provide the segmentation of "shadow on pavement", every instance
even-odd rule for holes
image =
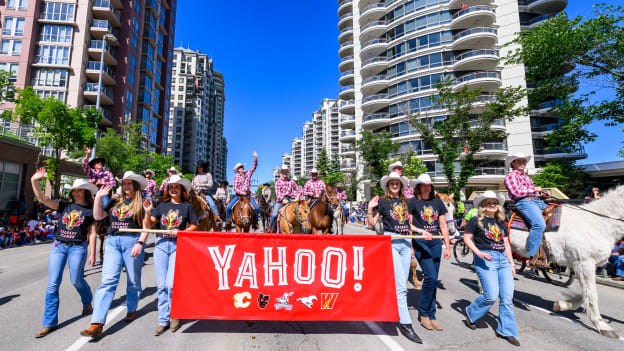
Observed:
[[[15,294],[13,295],[8,295],[0,298],[0,306],[1,306],[22,295],[19,294]]]

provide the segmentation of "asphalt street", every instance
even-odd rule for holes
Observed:
[[[153,265],[153,237],[146,248],[147,259],[142,278],[143,291],[136,320],[130,323],[124,321],[125,279],[123,275],[101,339],[92,341],[79,335],[79,331],[89,326],[90,316],[80,317],[81,306],[79,297],[69,280],[69,273],[66,268],[60,292],[59,329],[41,340],[32,336],[41,328],[50,243],[0,250],[0,348],[4,350],[162,350],[338,350],[480,350],[521,349],[534,350],[624,350],[624,338],[612,339],[600,336],[593,328],[583,309],[556,314],[551,312],[553,301],[579,293],[579,283],[575,282],[568,288],[553,286],[541,278],[517,277],[515,288],[515,310],[521,347],[515,348],[495,335],[498,311],[498,303],[493,307],[488,315],[477,323],[478,329],[474,332],[463,325],[461,310],[478,296],[476,274],[469,269],[456,265],[452,259],[443,263],[441,267],[438,295],[438,320],[445,330],[441,332],[424,330],[416,321],[419,291],[409,286],[408,299],[415,330],[425,340],[423,345],[413,344],[399,334],[392,323],[360,322],[288,322],[185,320],[177,333],[168,332],[158,337],[152,336],[157,323],[157,305],[155,275]],[[624,336],[624,290],[599,284],[598,289],[602,316],[620,336]],[[99,286],[101,265],[85,269],[86,280],[94,291]],[[346,225],[345,234],[373,234],[360,226]]]

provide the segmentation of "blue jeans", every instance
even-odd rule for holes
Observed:
[[[509,336],[518,337],[517,329],[513,309],[514,281],[510,263],[504,252],[494,251],[482,251],[492,257],[492,261],[487,261],[482,259],[475,255],[475,268],[483,288],[483,293],[479,296],[467,307],[466,311],[471,321],[475,322],[486,314],[499,297],[500,297],[497,333],[504,336]]]
[[[144,250],[137,257],[131,257],[131,250],[137,242],[140,235],[140,233],[128,235],[109,235],[106,240],[102,270],[102,283],[96,291],[94,299],[94,308],[91,323],[105,323],[107,314],[113,300],[123,266],[125,266],[127,276],[126,299],[127,312],[132,312],[136,311],[141,292],[141,273],[143,262]]]
[[[154,265],[156,274],[158,303],[159,325],[166,326],[169,324],[174,271],[175,267],[176,251],[177,244],[176,239],[162,238],[163,237],[157,239],[154,250]]]
[[[612,272],[617,276],[624,277],[624,255],[613,255],[609,257],[609,261],[611,264],[612,268]]]
[[[515,205],[529,223],[530,225],[530,230],[527,245],[527,254],[531,257],[537,254],[546,225],[542,215],[542,210],[548,206],[544,201],[524,198],[514,203]]]
[[[238,201],[238,195],[235,195],[233,199],[231,200],[226,209],[226,223],[228,222],[231,214],[232,209],[234,206]],[[243,195],[250,198],[250,202],[254,210],[256,218],[257,220],[259,217],[259,207],[254,199],[248,195]]]
[[[411,257],[411,250],[410,239],[392,239],[392,252],[395,280],[395,284],[400,324],[413,324],[409,313],[407,303],[407,288],[406,284],[409,276]],[[384,235],[396,235],[395,233],[385,232]]]
[[[211,195],[210,196],[210,191],[206,191],[205,193],[204,191],[205,197],[205,198],[210,207],[217,217],[219,217],[219,212]]]
[[[344,201],[340,201],[340,203],[343,209],[344,215],[345,220],[348,219],[349,215],[349,211],[347,206],[346,205]]]
[[[45,308],[42,323],[43,327],[53,327],[58,325],[59,287],[62,280],[64,268],[68,261],[69,264],[70,279],[80,296],[82,305],[86,306],[91,304],[93,297],[90,287],[83,277],[85,264],[87,257],[87,243],[68,246],[59,242],[55,241],[51,247],[49,259],[49,278],[46,291],[45,300]]]
[[[270,228],[273,228],[273,225],[279,213],[279,211],[282,205],[281,202],[276,202],[274,206],[271,214],[270,223]]]
[[[442,242],[438,239],[429,240],[419,239],[412,240],[415,256],[423,270],[424,276],[422,287],[419,300],[418,310],[421,317],[426,317],[432,320],[436,320],[436,303],[438,275],[439,271],[442,252]]]

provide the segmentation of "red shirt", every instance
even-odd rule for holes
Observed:
[[[114,187],[115,185],[115,180],[113,174],[109,171],[103,169],[99,170],[96,170],[90,167],[88,157],[83,160],[82,167],[84,172],[89,179],[89,183],[95,184],[99,180],[101,180],[103,184],[97,185],[99,189],[102,186],[108,185]]]
[[[246,172],[242,174],[239,173],[235,175],[233,182],[233,189],[236,194],[246,195],[250,190],[250,181],[253,174],[257,166],[257,159],[254,159],[253,165],[252,165],[251,169]]]
[[[280,202],[287,196],[294,198],[300,195],[300,188],[295,181],[289,178],[281,178],[275,182],[275,186],[277,201]]]
[[[303,191],[304,195],[310,195],[316,198],[319,198],[321,194],[326,188],[326,186],[323,180],[319,179],[313,180],[315,179],[310,179],[305,183]]]
[[[515,170],[514,170],[505,176],[504,181],[505,186],[508,192],[509,196],[513,201],[517,201],[523,198],[531,196],[537,196],[538,194],[530,177],[525,173]]]

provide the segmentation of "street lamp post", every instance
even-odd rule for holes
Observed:
[[[99,74],[98,83],[98,93],[96,99],[96,111],[100,111],[101,98],[102,90],[102,81],[104,62],[104,56],[106,48],[106,45],[108,45],[107,40],[109,40],[112,42],[118,42],[117,38],[111,34],[107,34],[103,36],[102,43],[102,50],[100,60]],[[91,158],[95,158],[96,154],[96,143],[92,149],[91,154]],[[96,139],[98,135],[98,130],[96,127],[95,135]]]

